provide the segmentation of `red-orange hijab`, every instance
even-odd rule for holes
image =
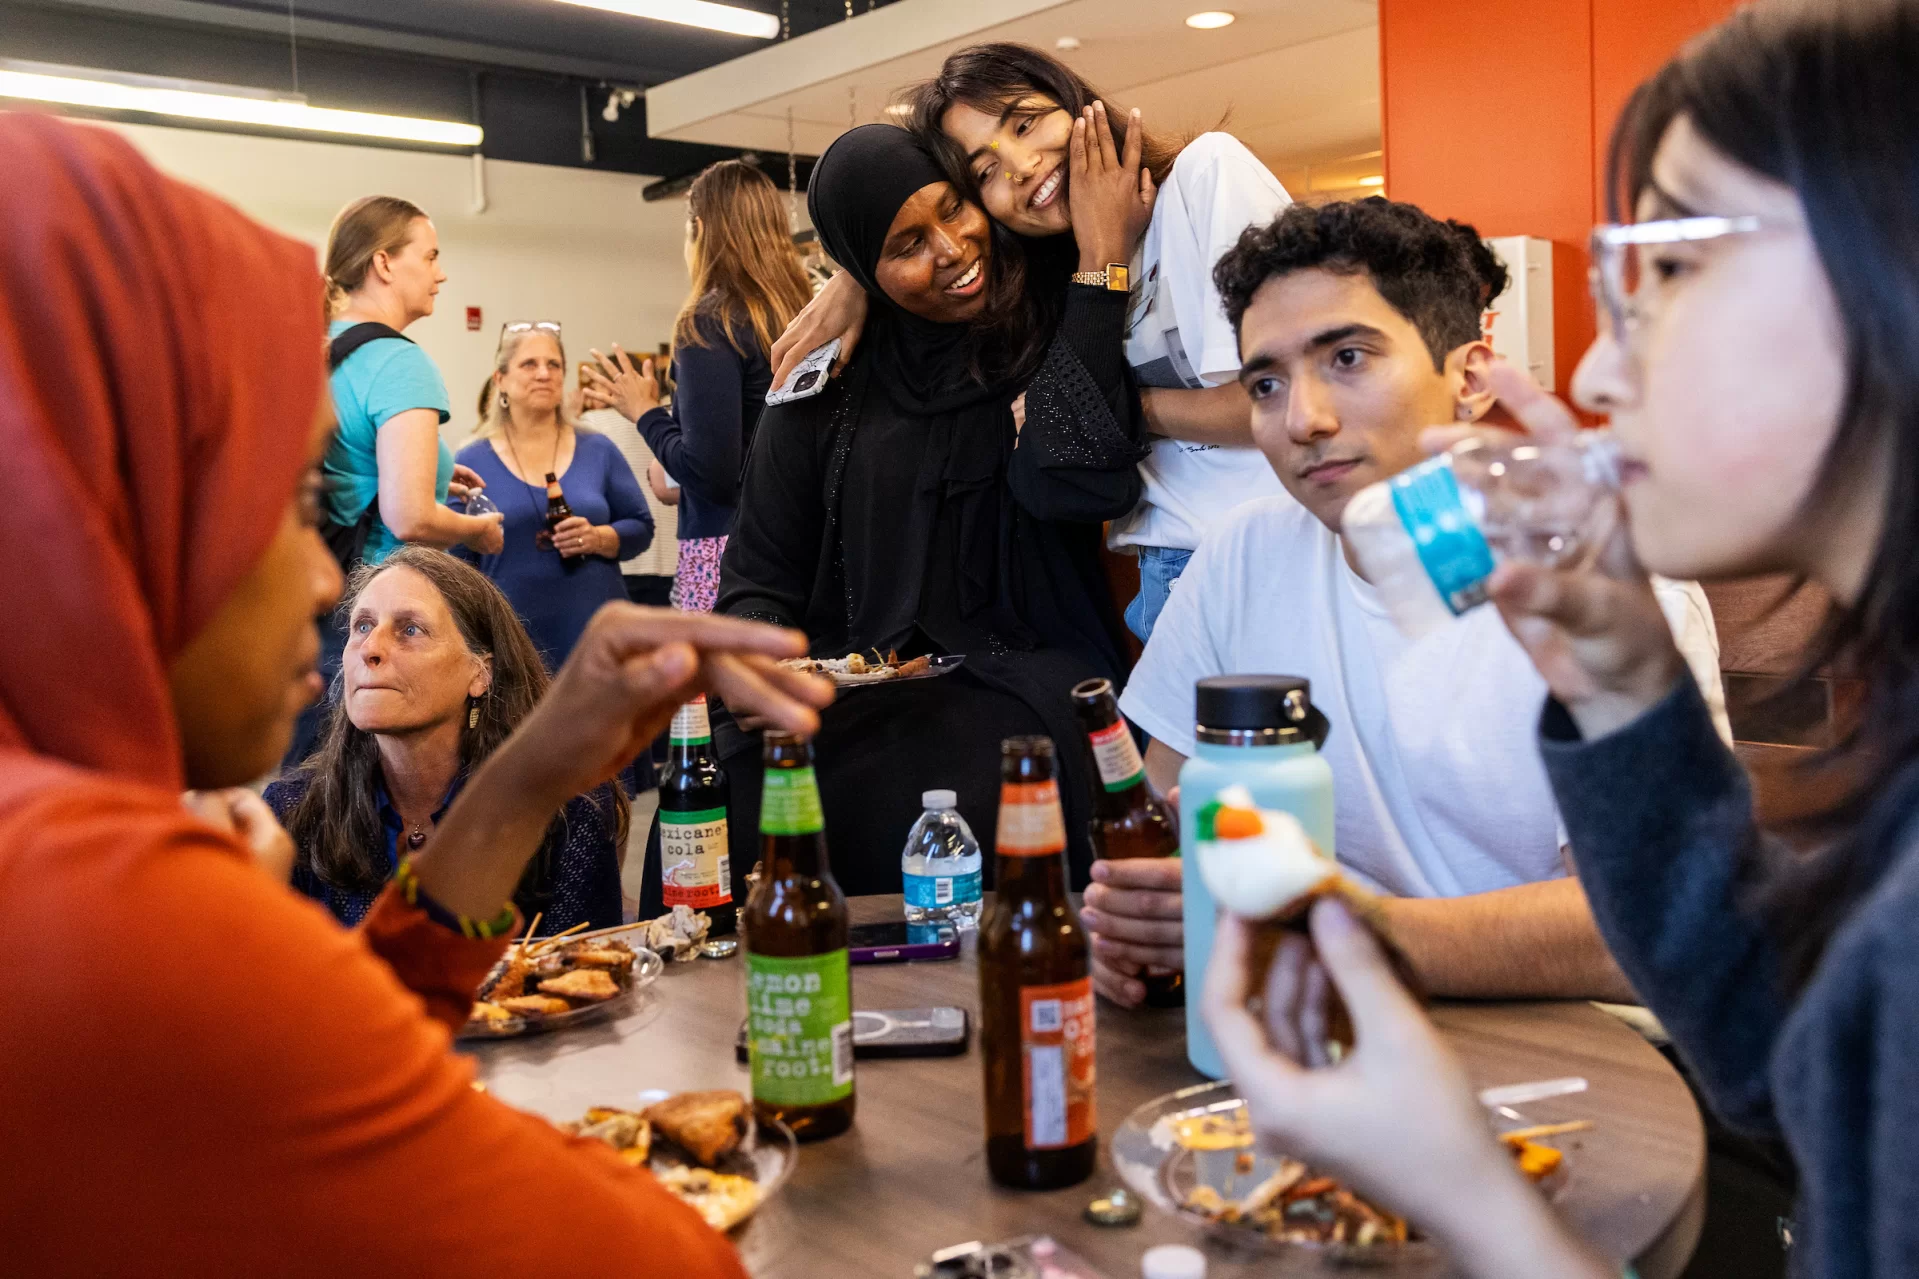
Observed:
[[[159,173],[118,135],[37,115],[0,115],[0,811],[50,781],[54,761],[171,789],[183,786],[181,755],[166,680],[166,669],[265,552],[299,480],[322,379],[322,290],[312,249],[259,226],[220,200]]]

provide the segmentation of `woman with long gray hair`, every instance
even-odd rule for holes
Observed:
[[[360,922],[403,857],[422,846],[469,776],[531,711],[549,685],[546,669],[503,594],[472,567],[434,549],[406,546],[357,572],[342,607],[349,637],[342,672],[317,749],[299,769],[268,787],[265,797],[295,842],[294,886],[350,925]],[[561,931],[579,922],[608,927],[621,922],[618,850],[623,846],[629,806],[622,787],[609,783],[574,798],[556,812],[513,897],[526,919],[544,912],[543,930]]]

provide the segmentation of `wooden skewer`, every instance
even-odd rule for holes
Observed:
[[[543,954],[563,939],[567,938],[589,926],[587,921],[583,921],[566,930],[542,940],[533,952],[535,954]]]
[[[1562,1123],[1541,1125],[1511,1131],[1500,1134],[1501,1139],[1509,1144],[1589,1130],[1595,1126],[1592,1120],[1580,1120]]]
[[[519,942],[519,948],[522,952],[526,951],[535,932],[543,917],[543,912],[537,912],[529,926],[526,933]]]

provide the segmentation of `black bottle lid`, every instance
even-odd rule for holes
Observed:
[[[1284,675],[1231,675],[1202,678],[1195,685],[1195,720],[1202,739],[1250,744],[1254,740],[1279,743],[1307,740],[1321,746],[1331,725],[1311,702],[1309,679]]]

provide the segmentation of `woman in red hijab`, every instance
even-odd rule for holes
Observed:
[[[295,713],[317,693],[314,615],[332,606],[341,581],[312,523],[329,414],[322,396],[321,287],[312,252],[153,170],[115,135],[29,115],[0,118],[0,518],[0,619],[0,977],[9,993],[0,1038],[0,1230],[7,1271],[35,1275],[445,1275],[581,1273],[687,1277],[741,1275],[731,1247],[678,1201],[611,1153],[476,1093],[448,1038],[504,941],[467,939],[448,922],[494,919],[560,801],[609,777],[666,725],[676,704],[704,688],[806,732],[829,691],[777,671],[772,660],[804,651],[798,634],[614,604],[596,618],[542,705],[480,771],[415,860],[416,897],[390,889],[354,933],[255,866],[245,843],[182,809],[181,789],[233,786],[269,771],[286,745]],[[509,1227],[513,1218],[565,1224],[546,1240]]]

